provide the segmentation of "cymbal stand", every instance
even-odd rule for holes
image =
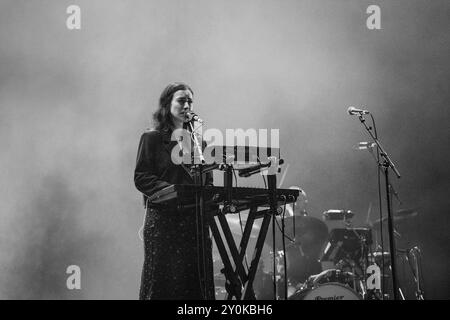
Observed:
[[[391,199],[391,190],[389,180],[389,169],[390,167],[399,179],[401,177],[399,172],[396,168],[393,162],[387,153],[382,146],[378,139],[373,135],[372,128],[368,127],[362,114],[358,116],[360,121],[363,125],[373,140],[376,144],[381,157],[383,158],[383,162],[378,164],[379,167],[382,167],[385,177],[386,192],[386,196],[388,216],[388,228],[389,238],[390,252],[392,275],[393,290],[394,300],[398,300],[398,288],[396,266],[396,255],[394,231],[394,225],[392,212]]]
[[[414,260],[414,267],[411,266],[412,271],[416,287],[415,295],[417,300],[424,300],[424,292],[422,288],[422,284],[421,281],[422,277],[421,262],[421,252],[419,248],[420,247],[415,246],[407,251],[406,258],[409,262],[411,256],[412,256]]]
[[[367,295],[367,275],[366,273],[368,265],[368,261],[367,261],[369,253],[369,247],[367,239],[363,234],[359,235],[355,230],[354,232],[358,238],[361,246],[361,255],[362,265],[361,269],[362,273],[362,282],[361,287],[363,298],[366,299]]]

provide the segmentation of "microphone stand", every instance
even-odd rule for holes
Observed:
[[[191,139],[194,143],[194,153],[191,159],[193,164],[194,170],[194,180],[195,184],[199,186],[199,192],[196,192],[196,210],[198,219],[197,226],[200,230],[200,234],[196,236],[200,237],[200,243],[201,245],[199,255],[201,258],[199,269],[204,271],[200,273],[203,279],[201,279],[202,283],[202,289],[204,296],[206,300],[214,298],[209,296],[208,279],[209,281],[208,268],[206,258],[206,251],[205,230],[204,222],[205,222],[205,211],[203,175],[203,165],[205,164],[205,160],[203,155],[202,148],[197,138],[192,121],[190,121],[189,124],[191,131]],[[201,162],[200,164],[196,164],[196,152]]]
[[[379,141],[374,135],[370,127],[368,127],[364,118],[361,113],[358,117],[360,121],[363,125],[373,140],[376,144],[381,156],[383,159],[383,163],[378,163],[378,166],[383,168],[384,176],[385,174],[386,195],[388,215],[388,230],[389,236],[390,252],[392,275],[392,279],[394,300],[398,300],[398,288],[396,268],[396,255],[394,229],[392,212],[391,203],[391,190],[389,180],[389,168],[391,168],[397,177],[397,179],[401,177],[399,172],[396,168],[394,164],[387,153],[384,149]]]
[[[269,203],[269,210],[272,221],[272,237],[273,259],[273,299],[277,301],[277,280],[276,257],[276,237],[275,239],[276,231],[275,225],[277,222],[276,218],[277,212],[277,183],[276,174],[277,170],[275,169],[272,173],[268,171],[267,178],[267,183]],[[271,167],[272,165],[278,167],[278,161],[276,157],[269,161],[268,165],[261,165],[261,169],[267,167]],[[287,293],[285,293],[285,299],[287,299]]]
[[[389,186],[392,193],[395,197],[400,205],[402,205],[403,204],[397,192],[394,187],[390,182],[389,185]],[[374,159],[374,160],[378,162],[377,157],[373,154],[372,147],[371,149],[370,147],[369,152],[372,156]],[[381,168],[378,169],[381,171]]]

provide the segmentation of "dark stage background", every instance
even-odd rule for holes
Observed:
[[[282,187],[299,185],[308,195],[308,213],[318,219],[326,209],[349,209],[355,212],[354,225],[363,226],[378,219],[376,166],[369,152],[353,150],[355,143],[368,140],[368,136],[356,118],[346,114],[349,105],[371,110],[376,119],[379,136],[403,176],[393,182],[404,204],[394,201],[395,209],[416,208],[419,214],[400,225],[400,247],[420,245],[424,256],[425,295],[430,299],[448,299],[450,295],[449,266],[449,106],[450,4],[448,0],[340,1],[286,0],[206,1],[138,1],[100,0],[55,1],[0,0],[0,299],[137,299],[144,250],[138,234],[144,216],[140,195],[134,187],[133,174],[138,141],[156,107],[159,94],[168,82],[185,81],[195,89],[195,110],[207,121],[207,128],[278,128],[286,173]],[[71,3],[81,7],[81,30],[68,30],[66,9]],[[381,30],[368,30],[366,8],[373,3],[381,8]],[[81,267],[81,290],[68,290],[66,269],[70,264]],[[238,181],[239,185],[263,186],[261,177]]]

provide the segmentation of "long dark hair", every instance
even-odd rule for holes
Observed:
[[[181,82],[175,82],[166,86],[166,88],[162,92],[160,96],[159,103],[159,107],[157,111],[153,115],[154,128],[157,130],[172,131],[173,124],[172,115],[170,111],[171,103],[174,93],[180,90],[187,90],[191,91],[192,95],[194,94],[192,89],[186,84]]]

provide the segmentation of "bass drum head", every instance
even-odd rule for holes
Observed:
[[[301,290],[292,295],[289,299],[292,300],[360,300],[363,298],[350,288],[348,286],[338,283],[326,283],[319,286],[315,288],[309,288]]]

